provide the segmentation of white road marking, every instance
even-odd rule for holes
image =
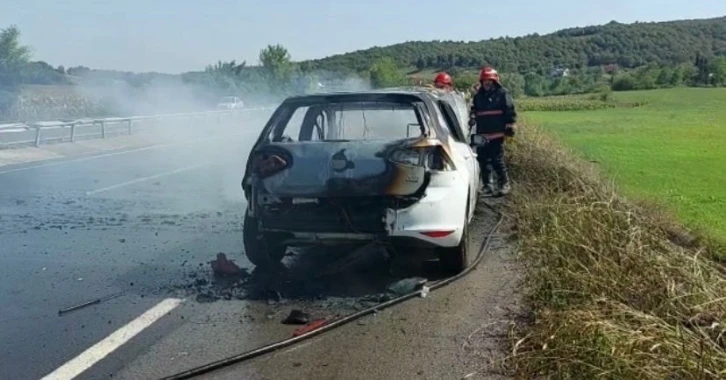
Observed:
[[[43,380],[61,380],[72,379],[79,375],[127,342],[143,330],[151,325],[172,310],[181,304],[183,300],[170,298],[162,301],[134,320],[125,325],[108,336],[73,359],[41,379]]]
[[[18,168],[6,170],[0,170],[0,175],[15,172],[35,169],[60,165],[70,163],[87,161],[102,158],[137,152],[153,149],[178,146],[192,145],[209,140],[222,139],[227,139],[231,137],[241,136],[244,133],[239,133],[222,136],[213,136],[197,139],[175,144],[161,144],[127,150],[109,153],[105,153],[73,159],[66,160],[44,164],[27,167]]]
[[[196,169],[202,167],[210,165],[209,163],[204,163],[202,164],[192,165],[192,166],[181,168],[175,170],[154,175],[145,177],[143,177],[106,187],[86,192],[86,195],[91,195],[106,191],[115,189],[129,185],[146,181],[162,177]]]

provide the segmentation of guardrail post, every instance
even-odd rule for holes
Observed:
[[[75,142],[76,124],[77,123],[73,123],[71,126],[70,140],[71,142]]]
[[[106,138],[106,134],[105,123],[102,119],[100,122],[101,130],[101,136],[104,140]]]
[[[35,142],[35,146],[38,147],[40,146],[41,138],[41,129],[40,127],[36,127],[36,133]]]
[[[128,122],[128,134],[131,135],[132,133],[132,120],[130,119],[126,122]]]

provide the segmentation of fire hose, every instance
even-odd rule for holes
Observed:
[[[419,296],[427,291],[431,292],[450,284],[464,277],[470,273],[482,262],[494,236],[504,220],[504,214],[497,210],[490,204],[486,202],[480,202],[493,211],[497,217],[497,221],[489,231],[478,251],[476,257],[470,266],[456,275],[435,282],[421,290],[417,290],[371,307],[324,323],[320,323],[316,328],[298,335],[242,353],[203,365],[172,375],[163,378],[160,380],[175,380],[188,379],[252,359],[284,348],[342,326],[363,317]]]

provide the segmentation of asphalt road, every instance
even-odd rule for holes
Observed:
[[[0,379],[36,379],[50,373],[165,299],[169,294],[159,290],[181,279],[187,267],[204,265],[219,252],[225,252],[244,265],[240,247],[241,211],[245,207],[239,185],[250,135],[210,138],[197,143],[163,147],[125,153],[102,154],[88,158],[0,167],[0,306]],[[60,317],[57,310],[117,292],[125,292],[124,296]],[[174,317],[154,323],[151,332],[174,328]],[[145,344],[132,344],[126,355],[134,355],[144,350]],[[154,334],[145,331],[143,337],[148,344]],[[83,375],[96,379],[92,370]],[[121,368],[107,368],[111,374]]]
[[[316,281],[275,285],[279,295],[235,298],[238,293],[216,302],[199,302],[198,294],[208,292],[212,281],[208,262],[222,251],[244,268],[252,268],[241,253],[242,210],[246,207],[239,185],[248,149],[256,136],[254,132],[240,132],[182,143],[59,160],[0,167],[0,375],[0,379],[72,378],[153,379],[289,337],[294,327],[279,324],[292,308],[304,309],[315,317],[330,317],[363,307],[367,295],[383,292],[392,279],[376,271],[382,267],[379,255],[367,255],[368,265],[377,269],[343,274],[329,281],[323,290]],[[425,306],[408,305],[396,311],[354,326],[360,331],[331,333],[323,344],[307,343],[277,356],[215,374],[213,378],[292,378],[304,368],[306,378],[459,378],[472,364],[478,371],[480,362],[457,354],[458,340],[465,339],[486,318],[499,318],[511,289],[512,274],[496,256],[486,271],[445,289],[443,298],[430,297]],[[330,251],[285,259],[298,273],[315,273],[319,259],[328,260]],[[60,316],[57,310],[121,292],[122,296]],[[480,216],[473,247],[481,243],[484,228],[492,223],[492,215]],[[490,351],[494,342],[481,343]],[[378,366],[372,373],[364,368]]]

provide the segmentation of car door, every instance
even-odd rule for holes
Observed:
[[[440,111],[445,120],[454,141],[452,147],[460,157],[464,157],[466,169],[469,175],[469,188],[470,192],[473,196],[470,197],[470,209],[472,213],[476,205],[477,194],[479,185],[479,166],[476,159],[476,155],[469,144],[468,135],[462,127],[462,119],[450,104],[440,99],[438,103]]]

